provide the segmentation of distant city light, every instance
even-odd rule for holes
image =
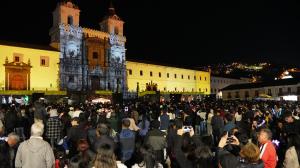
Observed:
[[[286,95],[288,96],[283,96],[283,100],[288,101],[298,101],[298,97],[295,95]]]

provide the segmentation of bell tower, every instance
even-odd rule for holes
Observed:
[[[114,92],[123,93],[127,91],[126,72],[126,55],[125,57],[126,51],[125,47],[126,39],[126,38],[123,33],[123,26],[124,22],[121,19],[116,13],[115,9],[112,3],[111,1],[111,3],[108,10],[108,14],[103,20],[100,24],[100,30],[109,34],[109,46],[107,58],[108,62],[108,70],[106,73],[109,88]]]
[[[67,0],[58,4],[53,12],[53,25],[48,34],[51,36],[51,41],[50,45],[60,51],[60,87],[62,90],[75,91],[81,91],[82,89],[84,75],[83,70],[83,54],[82,50],[83,36],[83,31],[79,24],[80,11],[77,5],[75,5],[71,0]]]
[[[123,36],[123,25],[124,23],[119,16],[117,16],[115,9],[113,5],[112,0],[109,7],[109,9],[108,14],[100,24],[100,27],[101,31],[106,32],[110,34],[113,34]]]
[[[51,29],[50,30],[49,34],[51,37],[51,44],[49,44],[53,47],[58,48],[60,38],[59,27],[61,25],[70,25],[75,27],[79,27],[80,10],[79,9],[75,4],[73,4],[71,0],[69,0],[67,1],[58,3],[55,9],[52,14],[53,14],[53,25]]]

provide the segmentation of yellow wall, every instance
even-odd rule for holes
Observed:
[[[177,91],[182,92],[184,87],[184,92],[199,92],[200,90],[206,94],[210,94],[210,72],[192,70],[188,69],[179,68],[150,64],[136,62],[128,61],[126,62],[127,74],[127,82],[129,91],[136,91],[137,86],[137,82],[139,82],[140,91],[144,91],[146,87],[146,83],[150,83],[151,81],[158,84],[158,90],[163,91],[175,91],[175,88],[177,88]],[[141,70],[143,71],[143,76],[139,75]],[[129,70],[132,70],[132,75],[129,74]],[[174,74],[177,74],[177,78],[175,80]],[[152,71],[152,78],[150,75],[150,71]],[[159,72],[161,72],[161,77],[159,77]],[[169,73],[169,78],[167,78],[167,73]],[[188,80],[188,74],[191,77]],[[196,80],[194,80],[194,76],[196,76]],[[184,78],[182,80],[182,74]],[[201,75],[201,80],[199,79]],[[166,90],[163,89],[166,88]]]
[[[27,64],[28,63],[28,59],[30,59],[31,64],[32,68],[31,67],[30,82],[30,90],[34,89],[35,90],[59,90],[58,85],[58,81],[59,75],[58,77],[59,69],[59,54],[61,54],[57,51],[52,51],[36,49],[17,47],[12,46],[0,45],[0,88],[5,87],[5,67],[2,65],[6,63],[5,62],[6,56],[8,59],[8,63],[13,62],[13,59],[14,53],[23,54],[23,62]],[[41,56],[45,56],[49,57],[49,65],[48,67],[44,67],[40,65],[40,58]],[[49,86],[52,84],[52,87]]]

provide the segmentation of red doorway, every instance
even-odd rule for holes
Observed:
[[[22,62],[20,63],[13,62],[9,63],[7,61],[5,65],[4,63],[5,69],[5,89],[8,90],[25,90],[30,89],[30,74],[31,66]]]

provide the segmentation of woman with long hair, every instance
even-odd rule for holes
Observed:
[[[157,156],[156,158],[154,150],[151,147],[150,145],[143,145],[138,151],[139,154],[137,158],[137,163],[131,167],[134,168],[163,168],[162,164],[157,161]]]
[[[283,164],[283,168],[299,168],[300,158],[300,138],[299,134],[293,134],[295,133],[288,135],[287,141],[288,147],[287,145],[287,150],[285,156],[284,162]]]
[[[195,153],[194,153],[196,158],[195,159],[195,163],[196,161],[195,166],[197,168],[212,168],[214,167],[213,160],[213,154],[208,146],[204,146],[196,148]]]
[[[103,144],[97,151],[97,155],[96,155],[94,163],[94,167],[92,168],[127,168],[124,164],[119,161],[117,161],[116,155],[114,153],[113,147],[109,144]]]
[[[116,157],[113,151],[113,150],[110,149],[109,145],[105,145],[107,146],[104,146],[99,149],[98,148],[98,152],[96,156],[94,164],[94,168],[117,168],[117,164]]]

